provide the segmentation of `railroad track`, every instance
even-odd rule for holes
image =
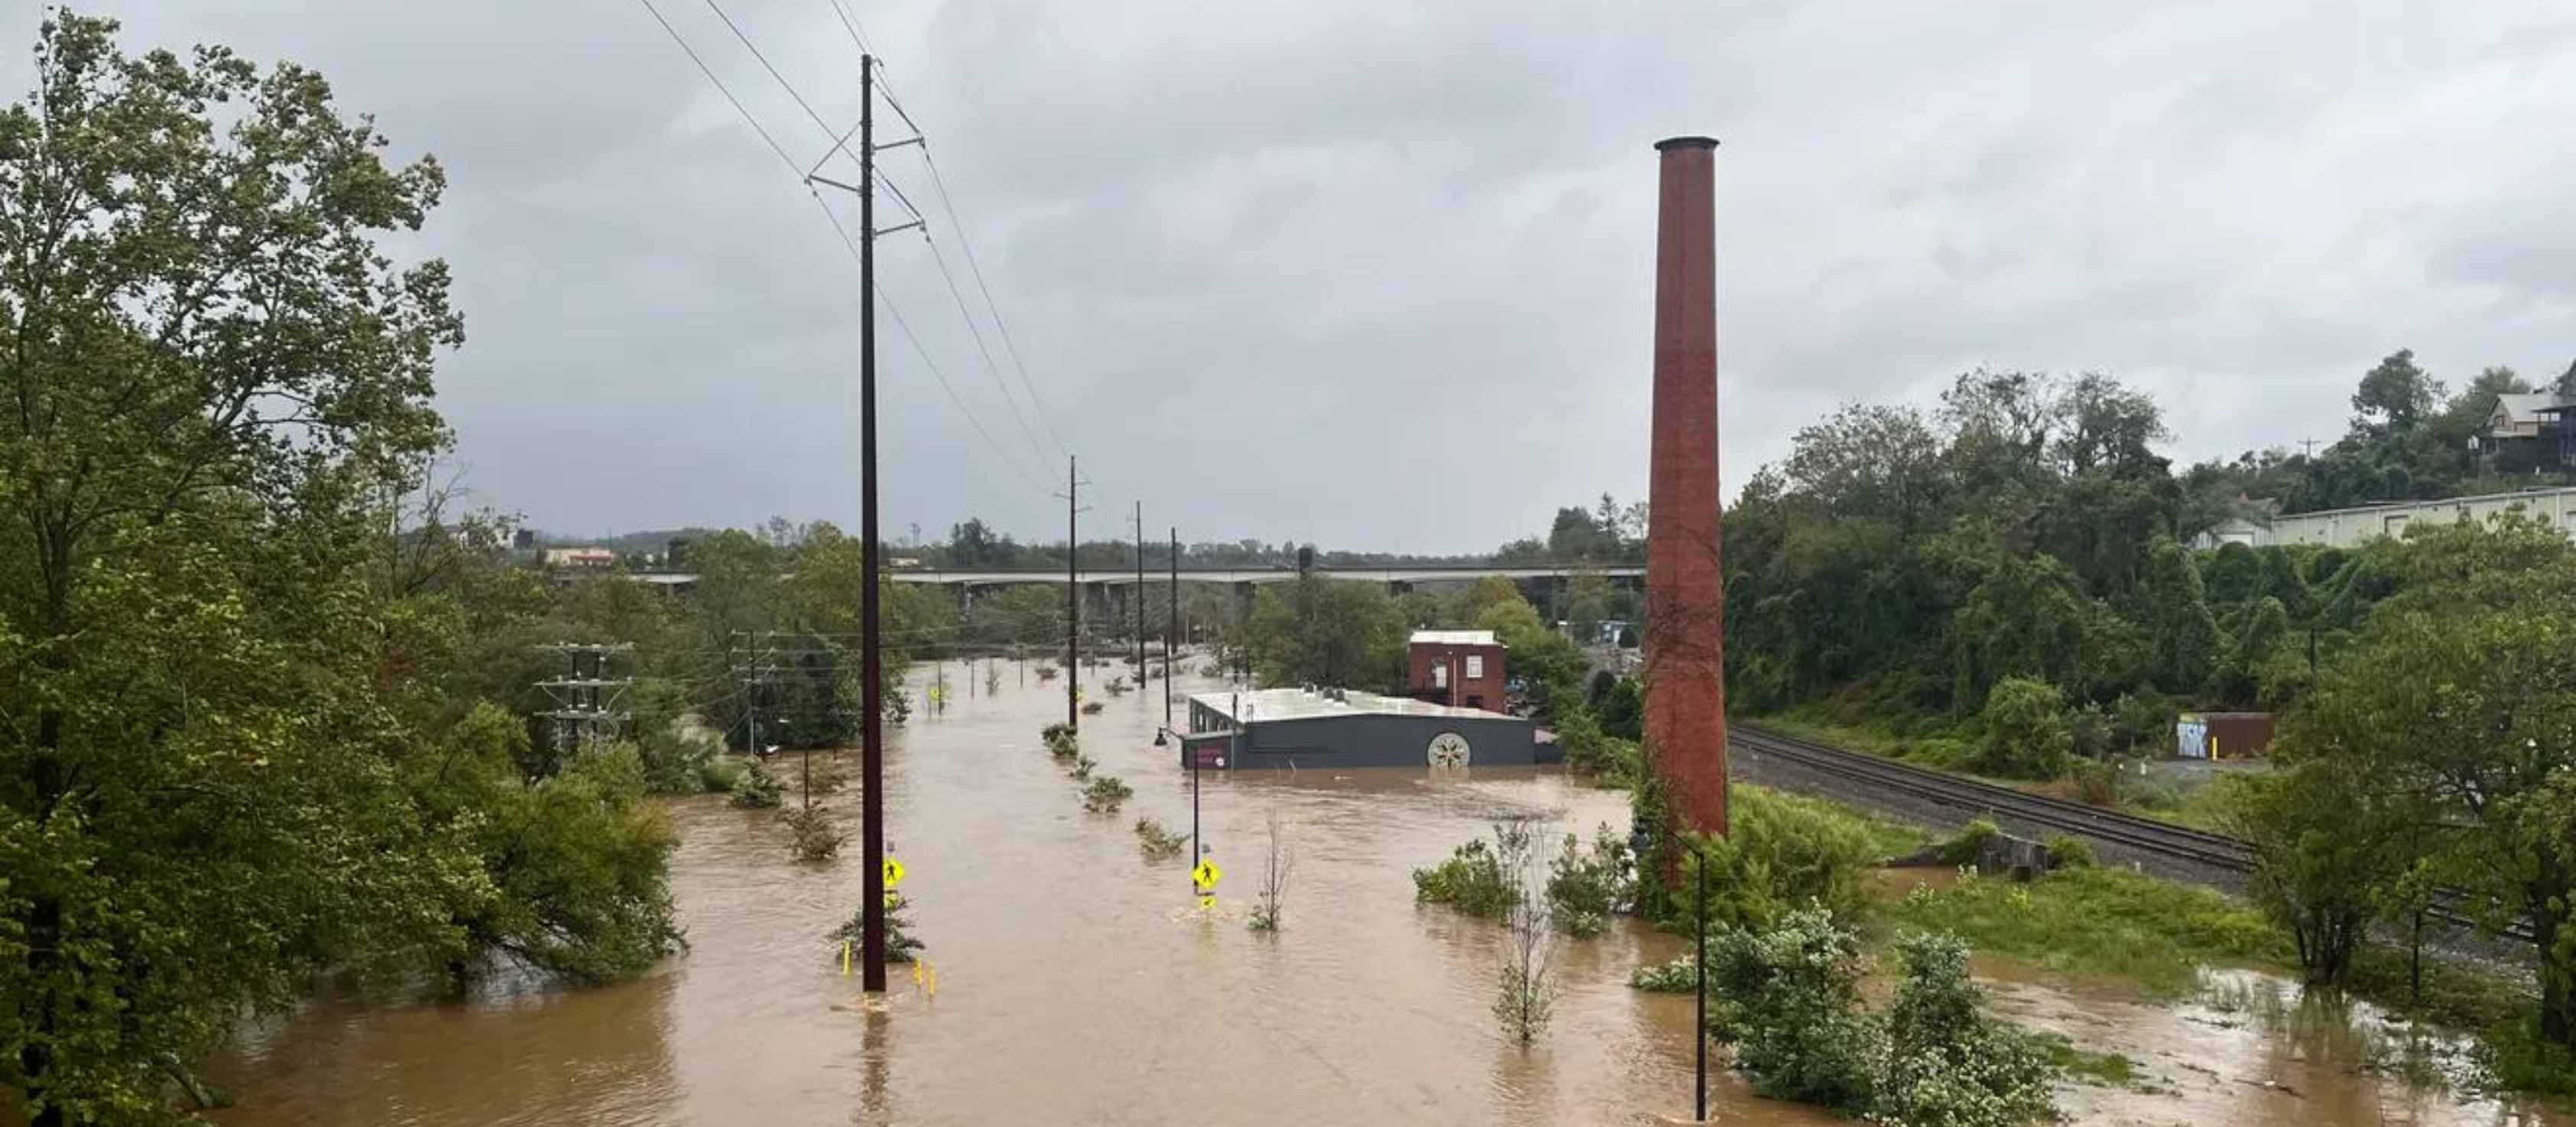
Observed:
[[[2255,863],[2252,847],[2241,839],[2037,794],[1735,723],[1730,726],[1730,742],[1756,753],[1776,757],[1822,775],[1847,779],[1975,815],[1997,816],[2126,848],[2155,857],[2192,863],[2236,875],[2251,874]],[[2427,916],[2458,928],[2475,929],[2479,921],[2455,907],[2463,896],[2445,888]],[[2516,920],[2504,933],[2521,941],[2533,938],[2527,921]]]

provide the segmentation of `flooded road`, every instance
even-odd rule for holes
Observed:
[[[1143,861],[1131,826],[1140,815],[1187,833],[1191,791],[1175,754],[1150,742],[1164,715],[1160,691],[1114,698],[1081,725],[1083,751],[1137,791],[1117,817],[1085,814],[1074,783],[1040,749],[1038,728],[1063,716],[1062,689],[1003,665],[1000,695],[963,697],[890,733],[886,783],[891,851],[905,863],[910,922],[937,977],[934,996],[899,966],[883,1012],[864,1012],[824,936],[853,910],[859,894],[858,844],[824,866],[793,864],[774,812],[731,810],[720,795],[675,802],[674,890],[691,947],[641,982],[591,991],[500,991],[463,1003],[386,1008],[324,1002],[259,1031],[217,1075],[239,1103],[217,1117],[225,1125],[758,1124],[1626,1124],[1688,1113],[1691,1085],[1690,998],[1627,989],[1630,969],[1677,955],[1679,941],[1631,927],[1561,949],[1556,1019],[1533,1050],[1505,1044],[1490,1013],[1502,935],[1497,926],[1414,904],[1410,869],[1435,862],[1501,815],[1552,814],[1558,834],[1626,826],[1626,795],[1571,785],[1555,770],[1484,771],[1437,783],[1414,771],[1203,776],[1203,831],[1225,876],[1212,917],[1195,911],[1184,860]],[[2356,1103],[2298,1102],[2305,1114],[2287,1117],[2233,1100],[2070,1089],[2078,1122],[2379,1123]],[[2028,982],[2000,985],[2015,1016],[2092,1041],[2159,1013]],[[1282,932],[1254,934],[1242,923],[1274,812],[1294,857]],[[1841,1122],[1818,1111],[1754,1098],[1735,1073],[1711,1077],[1717,1118],[1746,1125]],[[2243,1026],[2224,1033],[2175,1028],[2165,1049],[2260,1058]],[[2415,1123],[2504,1123],[2496,1108],[2436,1101]],[[830,799],[855,834],[857,795]],[[2179,1069],[2137,1053],[2157,1078]],[[1184,677],[1183,688],[1222,689],[1222,682]]]

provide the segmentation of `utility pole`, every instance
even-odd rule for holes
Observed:
[[[1068,729],[1078,731],[1078,689],[1080,610],[1079,601],[1077,509],[1078,481],[1078,459],[1068,455],[1068,559],[1066,669],[1067,682],[1066,699]]]
[[[859,129],[861,266],[861,348],[862,572],[861,615],[862,649],[863,991],[881,993],[887,989],[885,918],[880,571],[875,365],[874,209],[873,56],[862,53],[862,100]]]
[[[837,145],[807,174],[807,183],[827,185],[856,195],[859,201],[860,313],[860,433],[862,511],[860,532],[863,580],[861,596],[862,701],[863,989],[877,994],[886,990],[882,715],[883,709],[881,610],[882,547],[878,504],[874,253],[877,237],[924,225],[920,218],[883,230],[874,227],[874,153],[921,141],[919,135],[881,147],[873,140],[874,55],[862,53],[861,84],[862,99],[856,156],[860,166],[859,184],[849,185],[818,175],[823,163],[844,150]]]
[[[1178,637],[1179,608],[1177,591],[1179,550],[1176,525],[1171,530],[1169,564],[1168,609],[1166,629],[1166,651],[1164,657],[1164,678],[1165,729],[1170,729],[1172,722],[1172,695],[1173,659]]]
[[[1136,689],[1144,689],[1144,499],[1136,503]]]

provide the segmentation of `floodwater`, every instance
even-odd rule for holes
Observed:
[[[1555,1019],[1535,1049],[1505,1042],[1492,1017],[1500,928],[1414,903],[1410,875],[1503,816],[1551,815],[1562,832],[1625,825],[1625,795],[1571,784],[1553,770],[1481,770],[1435,781],[1417,770],[1203,776],[1203,833],[1224,876],[1215,913],[1196,911],[1183,860],[1143,861],[1131,827],[1140,815],[1187,832],[1191,786],[1175,755],[1150,743],[1163,714],[1161,689],[1114,698],[1082,724],[1083,751],[1137,790],[1118,817],[1085,814],[1073,783],[1039,747],[1037,728],[1063,716],[1062,688],[1003,666],[999,695],[967,697],[952,666],[949,708],[890,731],[886,777],[889,830],[936,993],[899,967],[882,1008],[867,1008],[825,938],[859,898],[858,844],[829,865],[794,864],[773,812],[734,811],[719,796],[675,801],[674,890],[691,947],[641,982],[593,990],[496,989],[462,1003],[385,1007],[324,1000],[255,1031],[215,1075],[238,1101],[216,1117],[225,1125],[764,1124],[1629,1124],[1688,1114],[1692,1080],[1691,1000],[1626,988],[1631,968],[1678,955],[1679,941],[1632,927],[1560,948]],[[2233,1124],[2410,1122],[2519,1123],[2496,1106],[2406,1095],[2398,1082],[2356,1075],[2337,1049],[2239,1004],[2228,1029],[2200,1024],[2214,1009],[2157,1010],[2040,981],[2002,981],[1998,1001],[2016,1017],[2139,1057],[2167,1094],[2069,1088],[2065,1101],[2077,1122]],[[1242,922],[1274,815],[1293,858],[1283,931],[1257,935]],[[1813,1109],[1758,1099],[1722,1068],[1711,1075],[1713,1116],[1733,1124],[1838,1123]],[[2234,1084],[2238,1079],[2286,1081],[2296,1096]],[[857,795],[829,800],[855,832]],[[1183,689],[1220,689],[1223,683],[1184,676]],[[2219,1070],[2206,1084],[2184,1061]]]

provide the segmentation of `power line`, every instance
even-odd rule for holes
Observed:
[[[1028,476],[1027,471],[994,440],[988,431],[956,392],[881,285],[876,288],[877,299],[886,309],[922,361],[954,405],[983,440],[1022,482],[1043,493],[1047,489]],[[826,217],[854,257],[859,254],[859,249],[837,217],[816,193],[814,198]]]
[[[788,168],[790,172],[802,176],[796,163],[696,52],[649,0],[638,0],[705,76]]]
[[[1063,443],[1048,421],[1042,402],[1038,397],[1020,354],[986,282],[949,193],[940,174],[926,139],[922,147],[922,157],[951,226],[957,234],[961,249],[1005,346],[1006,352],[1012,360],[1034,410],[1060,452],[1066,451]]]
[[[1019,428],[1042,464],[1048,459],[1039,444],[1035,432],[1030,429],[991,353],[982,333],[969,309],[935,240],[931,239],[925,226],[922,233],[924,243],[931,251],[936,266],[969,330],[978,351]]]
[[[767,59],[715,0],[704,0],[711,9],[770,75],[808,115],[827,138],[835,135],[830,126]]]

